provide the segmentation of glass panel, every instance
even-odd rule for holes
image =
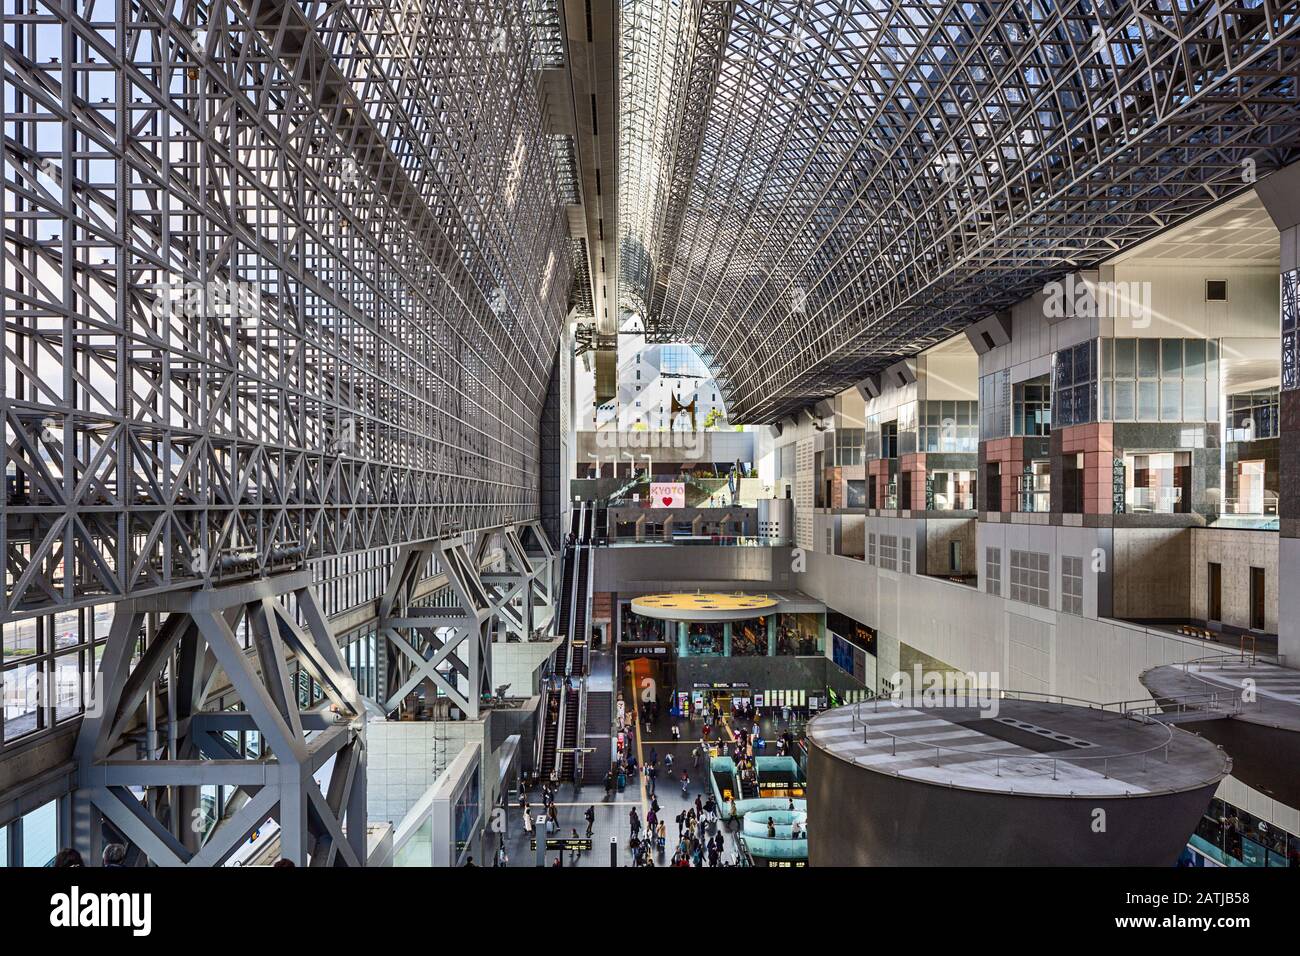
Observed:
[[[1185,341],[1184,352],[1184,378],[1203,378],[1205,373],[1206,349],[1206,344],[1204,340],[1193,339]]]
[[[432,865],[432,818],[427,816],[394,854],[394,867],[428,867]],[[546,839],[544,833],[540,837]]]
[[[8,826],[0,826],[0,869],[8,865]]]
[[[1157,378],[1159,374],[1159,355],[1160,341],[1156,339],[1140,339],[1138,343],[1138,378]]]
[[[55,672],[55,717],[56,721],[77,715],[81,710],[83,678],[82,655],[79,651],[57,657]],[[85,686],[90,686],[87,678]]]
[[[1135,417],[1135,383],[1131,381],[1115,381],[1114,386],[1114,421],[1132,421]]]
[[[1181,407],[1182,389],[1181,382],[1170,382],[1166,381],[1161,383],[1161,421],[1181,421],[1182,411]]]
[[[1162,378],[1180,378],[1182,374],[1183,361],[1182,348],[1182,339],[1163,339],[1162,344]]]
[[[1101,339],[1099,352],[1100,356],[1099,377],[1106,380],[1112,376],[1113,360],[1112,361],[1113,340],[1109,339]]]
[[[1114,340],[1114,366],[1113,373],[1115,378],[1135,378],[1136,358],[1136,340],[1127,338]]]
[[[22,817],[22,866],[27,867],[43,867],[53,859],[57,852],[58,844],[57,821],[57,805],[54,800]]]
[[[39,708],[38,668],[34,663],[5,670],[3,678],[4,726],[4,740],[9,741],[38,729]]]
[[[1155,381],[1144,381],[1138,383],[1138,421],[1159,421],[1159,383]]]
[[[1184,385],[1183,397],[1184,411],[1184,420],[1191,422],[1205,421],[1205,386],[1203,381],[1186,381]]]

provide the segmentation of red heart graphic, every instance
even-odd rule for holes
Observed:
[[[673,498],[670,496],[663,496],[663,503],[665,506],[669,506],[672,504]]]

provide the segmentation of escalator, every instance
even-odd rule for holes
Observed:
[[[711,763],[710,771],[712,779],[715,798],[724,806],[731,800],[740,798],[737,786],[737,777],[732,761],[724,759],[714,759]]]
[[[569,674],[576,679],[586,675],[586,655],[587,649],[586,642],[575,638],[571,646],[569,666]]]
[[[543,780],[548,779],[551,771],[555,766],[560,727],[561,693],[557,689],[547,692],[546,708],[544,722],[543,741],[539,774]]]
[[[561,589],[555,634],[563,640],[556,652],[555,673],[562,674],[567,673],[568,640],[572,604],[571,597],[575,574],[578,548],[569,548],[564,551],[563,562],[563,581]]]
[[[588,637],[588,630],[587,621],[589,610],[588,603],[588,583],[591,552],[590,548],[582,547],[577,550],[576,591],[576,599],[573,604],[574,625],[572,629],[572,634],[575,640],[586,641]]]
[[[560,779],[570,781],[574,779],[575,754],[573,750],[579,746],[580,706],[579,700],[580,690],[566,688],[563,712],[564,733],[562,746],[568,751],[560,755]]]

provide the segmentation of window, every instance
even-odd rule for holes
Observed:
[[[1045,553],[1011,550],[1010,583],[1010,599],[1040,607],[1048,607],[1050,603],[1050,584],[1049,580],[1050,556]]]
[[[901,553],[901,571],[906,574],[912,573],[912,541],[908,536],[903,536],[900,541]]]
[[[1011,396],[1010,373],[1008,369],[982,376],[980,380],[980,399],[978,405],[980,416],[980,438],[986,440],[1010,436]]]
[[[891,571],[897,571],[898,540],[896,535],[880,535],[880,566]]]
[[[865,429],[844,428],[835,430],[835,464],[842,466],[849,465],[859,465],[863,463],[863,455],[865,440]]]
[[[1206,280],[1205,287],[1205,301],[1226,301],[1227,297],[1226,280]]]
[[[43,867],[51,861],[58,851],[58,817],[56,800],[50,802],[23,816],[21,830],[22,837],[21,862],[22,867]]]
[[[877,534],[873,532],[868,534],[868,550],[867,559],[869,565],[877,565]]]
[[[1182,338],[1156,339],[1117,338],[1100,340],[1101,372],[1099,390],[1101,405],[1099,413],[1102,421],[1191,422],[1214,421],[1218,419],[1218,340]]]
[[[1062,556],[1062,593],[1061,610],[1065,613],[1083,615],[1083,561],[1081,557]]]
[[[923,403],[917,451],[926,452],[973,452],[978,450],[979,411],[977,401],[929,401]]]
[[[997,596],[1001,596],[1001,548],[986,547],[986,562],[985,585],[987,593]]]
[[[1089,423],[1096,419],[1097,372],[1095,356],[1097,345],[1095,340],[1090,340],[1056,352],[1053,357],[1051,414],[1057,424],[1063,426]]]
[[[1228,442],[1246,442],[1279,437],[1279,389],[1273,388],[1226,396],[1228,420],[1226,437]]]
[[[1015,385],[1012,420],[1013,434],[1019,436],[1046,436],[1050,434],[1051,426],[1051,388],[1049,376],[1044,375]]]

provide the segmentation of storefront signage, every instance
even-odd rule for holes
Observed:
[[[697,690],[726,690],[739,689],[748,690],[750,686],[748,683],[738,682],[694,682],[692,686]]]
[[[625,659],[639,657],[669,657],[672,652],[672,645],[665,642],[632,642],[619,644],[620,655]]]
[[[1126,513],[1126,468],[1123,458],[1116,456],[1113,460],[1112,473],[1112,483],[1113,513],[1118,514]]]

